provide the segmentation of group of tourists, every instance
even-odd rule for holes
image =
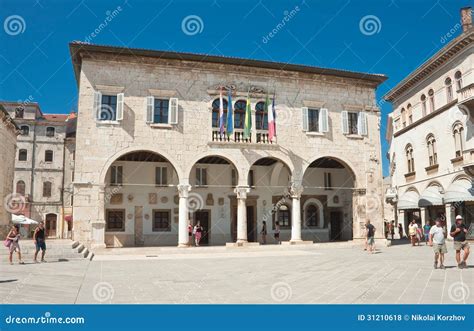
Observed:
[[[13,266],[13,253],[17,252],[19,264],[24,264],[21,253],[20,240],[21,236],[20,234],[20,230],[18,225],[12,225],[12,226],[4,241],[4,245],[9,251],[9,263]],[[35,245],[35,250],[33,262],[38,263],[37,259],[39,251],[42,250],[41,257],[41,262],[45,262],[46,245],[45,240],[45,233],[44,222],[40,222],[38,226],[35,230],[33,234],[33,241]]]
[[[200,221],[197,221],[197,222],[193,228],[193,225],[189,221],[188,228],[188,246],[192,246],[193,238],[194,235],[194,242],[196,247],[199,247],[203,235],[204,229],[201,225]]]
[[[267,244],[267,234],[268,234],[267,230],[267,226],[266,221],[263,221],[262,228],[260,232],[261,240],[261,244]],[[275,224],[274,234],[274,238],[277,244],[281,244],[280,235],[280,226],[278,221],[276,221]]]

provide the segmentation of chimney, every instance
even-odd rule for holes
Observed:
[[[470,7],[463,7],[465,8],[461,8],[461,21],[463,29],[463,32],[466,32],[468,29],[472,28],[472,8]]]

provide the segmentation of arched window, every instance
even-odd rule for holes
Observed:
[[[408,173],[410,173],[415,172],[415,168],[413,154],[413,148],[411,144],[408,144],[405,149],[407,161],[407,167]]]
[[[406,112],[404,108],[401,109],[402,126],[404,129],[406,126]]]
[[[244,100],[239,100],[235,102],[234,107],[234,128],[239,129],[243,129],[244,127],[245,114],[246,106],[246,101]]]
[[[220,106],[220,98],[218,98],[213,101],[212,106],[212,127],[215,128],[219,128],[219,124]],[[225,127],[228,104],[227,100],[223,98],[223,103],[224,121],[224,125]]]
[[[46,130],[46,136],[49,137],[54,137],[55,135],[55,128],[53,127],[47,127]]]
[[[268,114],[265,108],[265,102],[262,101],[257,103],[255,107],[256,125],[256,130],[268,130]]]
[[[409,125],[413,123],[413,119],[412,108],[411,104],[409,104],[407,105],[407,109],[408,125]]]
[[[445,81],[446,91],[447,101],[448,103],[452,101],[453,99],[452,81],[450,77],[447,77]]]
[[[43,197],[51,197],[52,187],[52,183],[48,181],[47,181],[43,183]]]
[[[280,206],[277,212],[277,220],[280,226],[280,228],[290,228],[291,226],[291,214],[288,205],[284,204]]]
[[[53,162],[53,151],[51,150],[46,150],[45,153],[45,162]]]
[[[429,166],[432,166],[437,164],[437,157],[436,146],[436,142],[435,138],[433,134],[429,134],[431,135],[428,135],[426,140],[427,144],[429,160]]]
[[[435,108],[434,95],[434,91],[435,90],[431,89],[428,91],[429,103],[429,109],[430,113],[433,112],[434,112]]]
[[[23,125],[20,127],[21,135],[24,136],[28,136],[29,134],[29,126],[25,125]]]
[[[420,100],[421,100],[422,114],[423,118],[425,116],[427,112],[426,101],[426,95],[424,94],[422,94]]]
[[[455,145],[455,157],[461,157],[463,153],[463,134],[464,130],[463,125],[459,122],[458,122],[453,125],[453,134]]]
[[[19,180],[16,184],[16,193],[22,196],[26,195],[25,194],[26,188],[25,182],[21,180]]]
[[[305,220],[307,228],[308,227],[318,227],[319,225],[318,209],[316,205],[314,204],[309,204],[306,208],[305,214],[306,218]]]
[[[456,88],[458,92],[461,88],[462,90],[463,85],[462,80],[462,75],[460,71],[457,71],[455,74]]]
[[[21,149],[19,150],[18,161],[27,161],[27,154],[28,154],[26,149]]]

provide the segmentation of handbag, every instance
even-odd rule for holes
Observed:
[[[7,239],[5,239],[4,242],[4,246],[8,248],[9,248],[12,242],[11,240]]]

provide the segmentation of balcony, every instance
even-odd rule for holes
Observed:
[[[229,137],[226,132],[221,135],[219,128],[212,128],[212,142],[234,144],[247,144],[270,145],[276,145],[275,141],[271,142],[269,138],[268,130],[253,130],[250,138],[244,138],[244,129],[234,129],[234,133]]]
[[[464,104],[467,106],[471,105],[472,107],[474,104],[474,83],[472,83],[458,90],[458,103],[460,104]]]

